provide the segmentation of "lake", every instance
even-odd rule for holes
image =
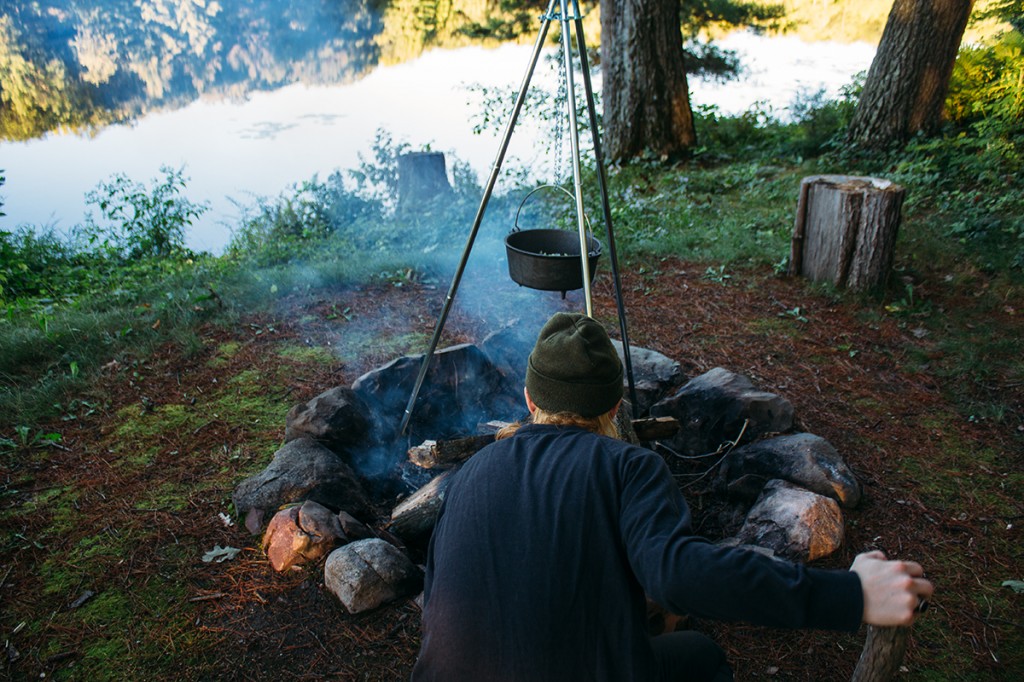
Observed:
[[[194,202],[208,202],[211,208],[192,228],[187,239],[190,248],[220,253],[226,245],[240,213],[236,204],[253,204],[255,196],[275,196],[318,174],[322,179],[335,170],[357,167],[361,155],[368,157],[378,128],[417,148],[425,145],[467,162],[483,182],[492,167],[501,132],[473,135],[473,120],[481,112],[481,97],[468,87],[473,84],[519,88],[533,46],[511,44],[493,48],[473,47],[431,50],[403,64],[377,67],[352,82],[327,85],[291,84],[231,97],[201,97],[179,108],[168,107],[142,115],[131,122],[103,126],[96,134],[52,133],[28,141],[0,143],[0,167],[8,180],[0,190],[4,200],[0,229],[10,230],[22,224],[65,231],[83,219],[86,193],[118,171],[145,183],[160,175],[160,166],[181,167],[189,180],[186,195]],[[833,96],[857,73],[868,69],[875,47],[865,43],[805,42],[795,37],[765,37],[739,31],[719,40],[723,47],[736,51],[746,71],[742,79],[725,83],[690,78],[693,105],[716,105],[725,113],[741,113],[757,102],[766,102],[782,113],[797,94],[822,90]],[[525,120],[516,127],[504,167],[545,167],[537,141],[542,132]],[[551,69],[539,67],[534,84],[553,91],[556,78]],[[595,89],[600,87],[599,74],[595,74]],[[582,97],[580,78],[575,82]]]

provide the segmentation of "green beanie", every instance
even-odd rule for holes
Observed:
[[[535,346],[529,357],[526,375],[526,387],[531,399],[538,407],[547,412],[571,412],[587,418],[595,417],[607,412],[617,405],[623,394],[623,369],[617,353],[603,327],[591,318],[577,313],[556,313],[542,328]]]

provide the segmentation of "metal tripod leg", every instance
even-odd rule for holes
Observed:
[[[401,423],[400,434],[406,433],[413,409],[441,335],[483,218],[487,205],[492,194],[519,114],[525,100],[529,85],[543,46],[550,23],[548,18],[551,14],[557,0],[551,0],[544,18],[527,70],[525,74],[490,175],[485,190],[456,272],[450,287],[427,351],[424,357]]]
[[[593,312],[589,260],[589,246],[586,234],[586,227],[583,206],[577,114],[572,62],[571,28],[567,0],[560,0],[563,52],[568,94],[567,103],[572,161],[572,167],[577,217],[577,226],[579,235],[583,286],[586,311],[587,317],[593,317]],[[575,16],[579,17],[579,10],[577,5]],[[580,50],[584,49],[580,39]]]
[[[612,225],[610,207],[607,188],[607,180],[599,134],[595,103],[590,75],[583,30],[583,24],[577,0],[572,0],[576,17],[575,21],[582,73],[594,149],[598,183],[601,199],[618,313],[623,349],[624,362],[632,407],[635,411],[638,406],[623,297]]]

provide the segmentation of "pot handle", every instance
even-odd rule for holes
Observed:
[[[521,202],[517,210],[514,222],[514,226],[510,233],[518,232],[522,229],[518,226],[518,220],[522,209],[529,198],[535,193],[543,189],[556,189],[564,193],[575,203],[575,197],[567,190],[559,185],[545,184],[537,187],[528,193]],[[586,223],[589,236],[593,238],[593,233],[589,218],[584,211],[584,219]]]

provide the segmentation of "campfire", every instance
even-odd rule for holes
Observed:
[[[401,424],[406,402],[424,356],[403,356],[360,377],[350,386],[337,386],[291,409],[285,423],[285,443],[264,471],[240,483],[232,500],[250,533],[261,534],[269,561],[275,570],[286,571],[323,561],[325,585],[352,614],[417,595],[423,580],[419,565],[449,480],[464,462],[492,440],[500,425],[527,417],[521,387],[534,332],[512,323],[475,344],[462,344],[435,352],[428,364],[416,410],[403,434]],[[784,397],[758,390],[747,378],[720,367],[687,381],[676,361],[644,348],[632,348],[636,403],[623,411],[619,423],[623,437],[654,449],[665,458],[683,487],[698,485],[712,493],[723,511],[723,536],[710,539],[800,561],[814,560],[836,551],[843,540],[843,509],[857,505],[861,487],[837,451],[823,437],[794,431],[793,407]]]

